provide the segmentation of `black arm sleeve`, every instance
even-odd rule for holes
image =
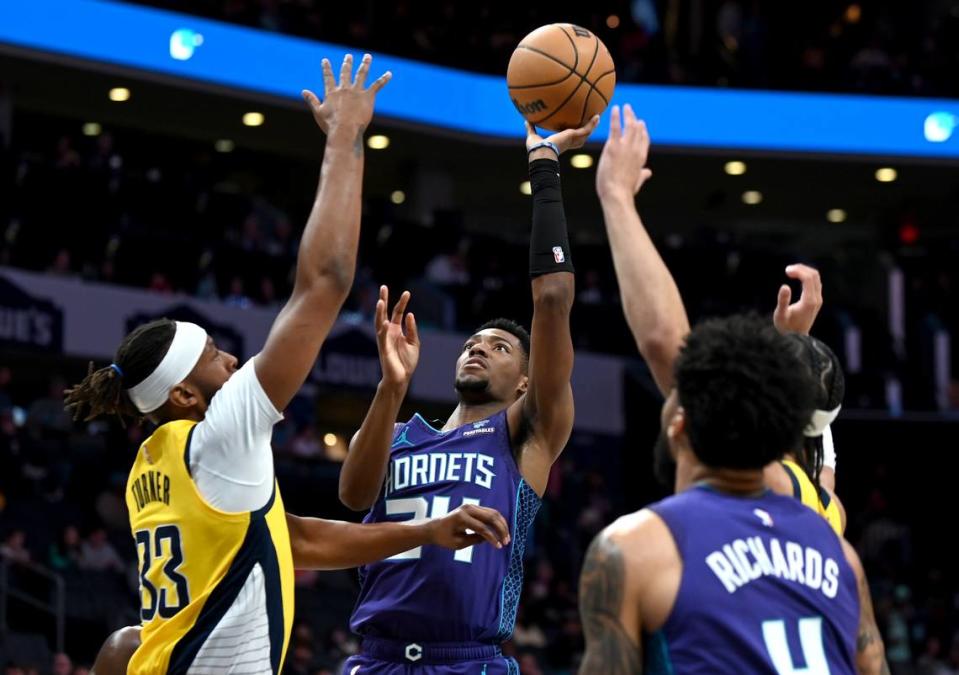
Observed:
[[[537,159],[530,163],[529,170],[533,204],[530,246],[530,278],[558,272],[574,272],[571,256],[559,174],[560,162],[550,159]]]

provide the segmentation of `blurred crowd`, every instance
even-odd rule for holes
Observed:
[[[305,161],[252,152],[215,153],[205,144],[121,129],[97,129],[95,135],[81,135],[77,123],[31,114],[18,119],[15,143],[0,152],[0,264],[59,275],[144,288],[159,294],[180,293],[242,307],[278,307],[290,292],[299,232],[312,203],[317,167]],[[945,245],[902,248],[879,233],[869,245],[857,240],[835,248],[822,248],[819,260],[801,256],[805,246],[776,236],[717,228],[705,214],[698,229],[657,237],[657,243],[678,283],[693,319],[747,309],[770,312],[785,265],[802,260],[820,267],[827,282],[827,301],[816,329],[847,363],[850,382],[847,406],[893,410],[959,408],[959,387],[946,400],[933,387],[936,365],[930,355],[938,331],[948,331],[958,354],[959,314],[955,240],[944,240]],[[383,195],[366,194],[356,282],[344,311],[359,321],[371,320],[380,283],[412,291],[412,307],[422,328],[464,332],[490,317],[503,316],[529,321],[530,294],[513,292],[527,283],[528,246],[519,240],[464,230],[464,213],[449,209],[433,212],[428,223]],[[618,291],[606,243],[595,239],[572,243],[577,272],[577,304],[572,319],[576,348],[630,356],[636,349],[623,321]],[[903,268],[906,334],[894,338],[885,306],[889,291],[888,274],[893,265]],[[670,232],[668,212],[649,222]],[[861,342],[857,356],[845,352]],[[859,342],[850,339],[851,328],[859,332]]]
[[[504,74],[511,52],[527,32],[542,24],[560,21],[577,23],[594,31],[611,50],[621,81],[711,86],[860,92],[947,97],[959,94],[959,80],[955,77],[959,56],[954,46],[959,36],[959,3],[953,0],[907,3],[878,0],[814,1],[801,4],[753,0],[614,0],[600,4],[557,0],[548,4],[528,3],[506,7],[493,2],[464,3],[451,0],[333,3],[310,0],[134,0],[141,3],[260,28],[493,74]]]
[[[112,629],[137,622],[136,552],[129,531],[123,496],[130,457],[149,430],[104,423],[75,424],[62,412],[63,381],[54,376],[46,391],[37,391],[36,369],[79,374],[83,365],[52,358],[27,370],[0,363],[0,560],[13,586],[43,600],[50,598],[49,586],[32,571],[35,564],[65,579],[67,620],[65,653],[53,653],[51,620],[15,598],[8,599],[8,640],[0,639],[0,666],[7,665],[3,675],[81,675],[86,673],[98,646]],[[902,675],[954,675],[959,673],[959,570],[928,537],[929,500],[910,490],[910,481],[890,471],[883,456],[856,455],[854,442],[840,443],[840,482],[853,486],[843,494],[850,517],[849,536],[859,549],[872,584],[876,608],[893,672]],[[505,650],[519,660],[524,675],[571,673],[583,648],[582,633],[577,610],[576,584],[583,553],[592,537],[618,514],[664,494],[648,486],[650,455],[643,449],[636,465],[647,477],[646,483],[617,468],[616,456],[632,442],[647,444],[646,440],[624,440],[576,437],[555,469],[528,547],[525,584],[515,634]],[[349,633],[347,622],[357,589],[354,571],[331,573],[297,573],[297,617],[286,672],[296,675],[328,675],[359,648],[357,638]],[[317,402],[299,398],[276,433],[277,475],[290,511],[336,518],[347,515],[337,503],[338,458],[325,452],[312,418]],[[21,648],[29,635],[34,635],[33,650]],[[869,446],[868,435],[858,439]]]

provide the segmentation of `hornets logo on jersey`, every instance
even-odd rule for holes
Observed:
[[[293,620],[293,565],[284,508],[277,486],[267,505],[255,512],[229,513],[218,510],[205,501],[189,473],[189,444],[196,422],[181,420],[162,425],[141,445],[127,483],[126,500],[138,555],[140,586],[142,643],[131,659],[128,670],[131,674],[187,673],[278,673],[284,658]]]

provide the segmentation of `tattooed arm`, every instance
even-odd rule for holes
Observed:
[[[890,671],[885,656],[883,641],[876,622],[868,584],[863,567],[853,547],[843,539],[843,546],[846,557],[856,576],[860,603],[860,622],[856,640],[857,654],[857,671],[862,675],[889,675]]]
[[[638,621],[624,620],[624,608],[629,598],[626,588],[626,568],[621,548],[607,531],[603,531],[594,539],[586,555],[580,580],[579,600],[581,617],[586,641],[586,650],[580,669],[580,675],[637,675],[642,673],[642,657]],[[638,618],[640,608],[636,607],[626,610]]]

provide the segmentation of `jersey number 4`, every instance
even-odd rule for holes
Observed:
[[[434,496],[431,509],[426,498],[421,497],[386,500],[385,504],[387,516],[411,515],[408,520],[422,520],[428,518],[442,518],[450,512],[450,496]],[[387,559],[393,561],[420,559],[422,552],[422,547],[418,547],[393,556]],[[459,562],[472,563],[473,547],[469,546],[455,552],[454,559]],[[468,497],[463,499],[462,504],[480,505],[480,500]]]
[[[141,590],[141,621],[151,621],[158,612],[160,618],[169,619],[189,604],[189,588],[187,580],[178,570],[183,561],[180,531],[176,525],[166,525],[158,527],[153,531],[147,529],[134,532],[140,563],[139,571]],[[149,578],[154,564],[158,566],[161,561],[165,561],[162,566],[162,584],[159,589]],[[143,595],[144,590],[148,598]]]
[[[829,675],[830,671],[825,653],[821,617],[801,618],[798,623],[798,630],[805,668],[796,668],[788,645],[785,622],[781,620],[765,620],[762,625],[764,642],[774,668],[779,675]]]

